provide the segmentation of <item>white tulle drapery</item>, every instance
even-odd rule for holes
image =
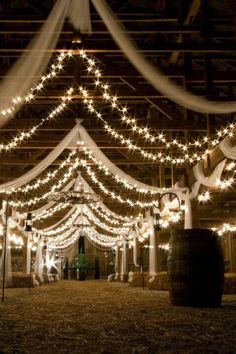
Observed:
[[[19,59],[10,70],[0,84],[0,105],[1,109],[6,109],[15,97],[23,97],[40,78],[46,69],[53,53],[53,49],[55,48],[63,26],[66,17],[69,17],[74,27],[81,32],[91,32],[91,26],[89,6],[89,0],[58,0],[41,29],[32,41]],[[3,126],[10,118],[10,116],[2,116],[0,120],[0,126]],[[23,101],[16,106],[15,112],[20,109],[25,100],[21,100]]]
[[[123,171],[108,159],[106,156],[100,149],[95,142],[90,136],[82,125],[78,126],[79,135],[84,144],[88,149],[89,150],[91,150],[96,159],[104,164],[114,176],[118,176],[119,178],[124,180],[133,186],[135,186],[138,188],[156,192],[161,193],[163,193],[166,189],[153,186],[145,184],[135,179]],[[171,192],[178,193],[178,191],[183,191],[187,189],[185,188],[168,188],[168,191]]]
[[[72,215],[75,210],[76,210],[77,206],[73,206],[66,214],[66,215],[56,223],[46,228],[43,228],[43,232],[45,232],[55,229],[53,228],[57,228],[62,222],[66,220]]]
[[[36,255],[34,269],[34,273],[43,273],[43,241],[39,237],[36,253]]]
[[[9,234],[10,236],[9,218],[7,221],[6,214],[8,211],[7,203],[8,202],[4,201],[2,207],[1,216],[2,224],[3,224],[6,231],[3,242],[2,247],[2,252],[0,260],[0,277],[1,281],[3,279],[4,265],[4,250],[6,246],[5,266],[5,284],[9,287],[12,283],[12,271],[11,250],[11,244]]]
[[[0,190],[5,190],[5,191],[18,188],[25,184],[26,184],[36,177],[41,173],[60,155],[63,150],[69,146],[73,140],[77,135],[78,129],[76,124],[75,126],[63,139],[49,154],[47,157],[46,157],[32,169],[20,177],[9,182],[4,183],[0,185]]]
[[[140,266],[138,262],[138,235],[136,230],[131,230],[129,234],[130,236],[130,233],[133,237],[133,261],[135,266],[138,267]]]
[[[211,175],[207,177],[205,177],[203,170],[203,166],[201,162],[197,164],[193,167],[194,176],[195,176],[197,182],[199,182],[203,185],[209,187],[216,187],[217,183],[217,180],[220,179],[222,173],[226,163],[226,159],[224,159],[218,164]]]
[[[236,159],[236,146],[231,144],[229,138],[225,138],[221,143],[220,141],[219,147],[220,149],[227,158],[234,160]]]
[[[49,202],[41,207],[37,209],[31,211],[33,215],[36,215],[41,213],[51,208],[55,203],[54,201],[50,202]],[[61,190],[63,191],[67,191],[74,185],[75,181],[75,179],[72,179],[72,180],[68,182],[68,184]]]
[[[214,102],[197,96],[187,91],[181,87],[175,84],[171,81],[158,69],[151,64],[146,58],[142,56],[132,40],[128,36],[125,30],[119,20],[104,0],[91,0],[94,6],[103,20],[115,41],[130,61],[136,68],[149,82],[156,89],[164,95],[178,104],[194,111],[204,113],[212,113],[219,114],[236,112],[236,101],[228,102]]]

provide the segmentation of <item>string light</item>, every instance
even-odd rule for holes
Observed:
[[[198,195],[198,201],[204,203],[205,203],[211,199],[211,197],[209,191],[205,191],[204,193]]]
[[[170,247],[169,244],[170,243],[165,243],[161,244],[158,246],[159,248],[164,250],[167,251],[168,251]]]
[[[73,162],[70,160],[76,155],[76,151],[74,149],[69,155],[59,166],[56,170],[55,168],[54,171],[51,171],[47,173],[45,178],[38,178],[34,183],[25,185],[25,186],[17,188],[18,189],[12,189],[10,194],[15,193],[21,193],[19,192],[26,194],[32,191],[36,190],[42,186],[49,183],[50,182],[57,177],[57,174],[66,166],[71,163],[73,166]],[[0,190],[0,193],[5,193],[5,190]]]
[[[5,151],[9,151],[16,148],[18,145],[24,141],[29,139],[36,132],[38,128],[44,124],[45,122],[56,118],[56,116],[60,114],[67,106],[68,102],[70,102],[72,98],[71,93],[72,95],[73,89],[74,88],[69,88],[71,89],[68,89],[63,97],[61,97],[62,103],[59,104],[53,111],[49,113],[47,117],[43,118],[38,124],[34,126],[27,132],[22,131],[16,136],[10,142],[6,144],[2,143],[0,145],[0,152]]]
[[[219,236],[221,236],[225,234],[225,233],[236,232],[236,225],[234,224],[225,223],[219,227],[213,227],[212,230],[218,233]]]
[[[139,188],[137,185],[129,183],[125,178],[121,178],[117,175],[114,175],[109,169],[102,161],[98,161],[94,156],[91,151],[89,151],[84,145],[84,143],[85,142],[81,141],[78,143],[85,155],[94,162],[94,163],[98,168],[100,170],[106,175],[104,176],[109,176],[113,177],[116,181],[117,183],[121,183],[126,189],[142,194],[154,195],[163,193],[169,190],[167,189],[169,188],[160,188],[159,192],[155,190],[151,187],[153,186]]]
[[[62,52],[57,58],[54,64],[52,64],[50,72],[48,74],[41,76],[41,80],[34,86],[30,89],[26,95],[22,97],[19,95],[12,99],[12,105],[4,109],[0,110],[0,115],[5,116],[9,115],[14,113],[14,111],[18,104],[23,103],[23,102],[27,103],[31,102],[34,98],[36,93],[42,90],[46,84],[48,80],[56,78],[57,76],[63,68],[63,63],[65,59],[73,57],[72,56],[72,52],[70,51],[66,51],[68,52]]]
[[[235,182],[233,177],[229,177],[231,178],[223,180],[217,179],[216,184],[216,186],[220,188],[221,190],[225,190],[232,186],[233,183]]]
[[[124,107],[118,104],[118,100],[117,96],[112,95],[108,84],[103,84],[101,72],[97,67],[95,60],[89,58],[82,50],[80,54],[82,58],[86,60],[87,64],[87,72],[91,73],[95,76],[94,81],[95,86],[101,88],[103,92],[103,97],[105,101],[109,101],[112,109],[116,109],[120,114],[121,118],[121,122],[126,124],[130,126],[133,132],[143,136],[143,138],[151,143],[158,141],[164,144],[166,148],[177,147],[184,156],[180,159],[172,158],[172,156],[165,156],[166,162],[171,162],[172,164],[183,163],[183,160],[191,163],[195,161],[199,161],[203,158],[209,153],[208,149],[202,154],[200,155],[196,153],[190,155],[188,151],[190,147],[201,148],[205,144],[209,144],[214,148],[220,141],[223,137],[227,135],[231,138],[236,125],[232,123],[226,127],[217,132],[216,138],[212,141],[206,136],[201,139],[194,142],[190,142],[186,144],[184,144],[177,139],[176,138],[169,142],[167,138],[162,132],[157,135],[153,135],[148,127],[139,126],[136,119],[128,115],[127,111],[127,107]],[[113,137],[118,137],[117,132],[109,130],[113,128],[109,127],[108,126],[109,132],[113,134]],[[153,160],[155,155],[143,156]],[[164,155],[160,153],[158,157],[160,157],[160,162]],[[144,149],[142,155],[145,152]],[[94,108],[92,106],[92,111]]]

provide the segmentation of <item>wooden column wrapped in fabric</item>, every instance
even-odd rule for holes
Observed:
[[[224,278],[224,264],[222,246],[218,235],[209,229],[187,229],[183,230],[177,230],[173,231],[170,240],[170,247],[167,262],[167,267],[170,296],[171,305],[182,306],[205,307],[217,307],[221,306],[221,302]]]

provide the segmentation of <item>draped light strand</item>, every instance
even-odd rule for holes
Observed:
[[[121,225],[122,223],[122,226],[129,226],[133,225],[134,222],[122,222],[120,219],[119,221],[115,219],[111,219],[112,216],[108,217],[107,214],[100,211],[99,206],[91,204],[90,207],[93,211],[97,212],[97,213],[100,217],[105,219],[108,222],[115,225]]]
[[[43,211],[35,215],[34,214],[33,220],[36,221],[40,221],[49,218],[58,212],[64,209],[65,209],[70,206],[70,203],[60,203],[53,207],[47,210],[43,210]],[[19,214],[18,213],[19,217],[25,216],[25,214]]]
[[[198,197],[197,197],[199,202],[204,203],[205,203],[211,199],[211,196],[209,191],[206,191],[198,195]]]
[[[73,57],[72,56],[72,52],[70,51],[66,51],[68,52],[64,52],[60,53],[56,60],[54,64],[52,64],[50,72],[48,74],[41,76],[41,80],[36,85],[32,87],[28,93],[23,97],[19,96],[16,96],[12,101],[12,105],[7,108],[0,110],[0,115],[5,116],[9,115],[14,113],[14,111],[18,104],[23,102],[27,103],[31,102],[34,98],[35,94],[36,93],[42,90],[46,84],[48,80],[55,78],[60,72],[63,68],[63,63],[65,59]]]
[[[109,191],[104,185],[103,183],[99,181],[94,172],[95,171],[92,171],[91,167],[87,165],[87,161],[85,160],[83,161],[81,161],[83,166],[85,169],[87,173],[95,184],[98,185],[102,192],[112,198],[112,199],[117,201],[122,204],[126,204],[131,207],[135,207],[136,206],[142,208],[152,207],[154,205],[155,201],[151,202],[142,202],[138,200],[136,201],[132,201],[131,199],[127,198],[125,199],[118,195],[113,191]]]
[[[90,209],[85,206],[84,205],[83,210],[84,214],[88,217],[89,220],[97,226],[110,233],[118,235],[117,234],[127,233],[128,232],[128,228],[127,227],[123,227],[117,228],[119,227],[113,227],[109,226],[98,219]]]
[[[119,105],[117,96],[112,95],[108,84],[103,84],[101,72],[98,68],[94,59],[89,58],[85,52],[81,50],[80,54],[83,59],[87,62],[87,72],[92,73],[95,77],[94,82],[95,86],[101,88],[103,92],[103,96],[104,100],[110,102],[112,109],[116,109],[121,115],[121,121],[126,124],[130,126],[133,132],[143,136],[143,138],[153,144],[155,141],[159,141],[164,144],[166,148],[177,147],[181,150],[184,155],[184,160],[188,161],[191,163],[195,161],[199,161],[209,152],[208,149],[203,153],[201,159],[196,153],[191,156],[188,154],[189,147],[201,148],[205,144],[210,144],[212,148],[219,144],[220,140],[221,139],[226,136],[232,137],[236,126],[236,124],[232,123],[220,130],[216,134],[216,138],[211,140],[206,136],[193,142],[189,142],[184,144],[177,139],[170,141],[168,139],[162,132],[157,135],[153,135],[149,127],[138,126],[137,121],[135,118],[129,116],[127,112],[128,112],[127,107]],[[173,160],[171,156],[167,156],[169,160],[169,158]],[[175,158],[172,163],[176,163]]]
[[[79,90],[84,98],[83,102],[86,106],[89,112],[95,115],[103,124],[105,131],[115,139],[119,141],[122,145],[126,145],[129,151],[133,151],[139,153],[142,157],[152,161],[153,163],[158,161],[162,163],[167,162],[174,164],[178,164],[186,162],[184,158],[172,158],[171,156],[164,154],[160,151],[157,155],[147,151],[133,143],[131,139],[125,137],[110,126],[102,116],[100,112],[96,110],[93,104],[93,100],[89,98],[87,90],[80,86]],[[199,162],[202,158],[198,156],[198,154],[194,154],[194,156]],[[186,155],[186,159],[189,158],[189,161],[192,162],[194,161]],[[204,153],[207,154],[207,152]]]
[[[100,170],[106,175],[104,176],[111,176],[115,179],[117,183],[121,183],[126,189],[142,194],[154,195],[158,194],[163,193],[168,190],[166,189],[168,188],[163,188],[161,192],[160,191],[156,191],[148,188],[140,188],[136,186],[138,185],[133,185],[123,178],[121,178],[117,175],[115,175],[111,172],[110,172],[108,168],[102,161],[98,161],[94,156],[91,151],[90,151],[84,146],[84,142],[80,141],[78,145],[80,146],[83,152],[87,155],[89,159],[91,159],[98,168]]]
[[[212,230],[218,233],[219,236],[223,236],[225,233],[229,233],[233,232],[232,233],[236,232],[236,224],[233,224],[225,223],[219,227],[213,227]]]
[[[56,118],[56,116],[60,114],[64,110],[66,109],[68,103],[71,101],[72,97],[71,95],[73,91],[73,88],[71,88],[66,91],[65,95],[61,97],[62,103],[59,104],[53,111],[49,113],[47,117],[43,118],[38,124],[34,126],[27,132],[22,131],[16,136],[12,139],[12,141],[6,144],[2,143],[0,145],[0,152],[5,151],[9,151],[16,148],[19,144],[29,139],[36,132],[38,128],[44,124],[45,122]]]
[[[54,169],[54,171],[50,172],[47,173],[45,178],[38,178],[34,183],[25,185],[25,186],[17,188],[18,189],[12,189],[10,194],[13,193],[18,193],[20,192],[26,194],[29,192],[36,190],[42,186],[52,181],[52,179],[56,178],[57,175],[60,171],[62,169],[67,165],[71,163],[71,160],[77,153],[74,149],[64,161],[63,161],[57,169]],[[0,190],[1,193],[4,193],[4,190]],[[72,164],[73,166],[73,161]]]
[[[36,204],[45,200],[53,193],[56,191],[61,189],[66,182],[70,179],[73,174],[75,169],[79,166],[79,159],[75,159],[73,165],[71,165],[66,173],[64,173],[63,177],[59,180],[58,180],[57,184],[53,185],[49,191],[38,197],[35,197],[27,201],[20,201],[22,200],[14,201],[9,201],[9,205],[15,208],[31,207]]]

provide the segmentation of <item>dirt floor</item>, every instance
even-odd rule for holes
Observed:
[[[0,353],[71,353],[117,353],[121,354],[150,353],[169,353],[173,354],[184,353],[236,353],[236,295],[224,295],[222,308],[216,309],[199,309],[170,306],[168,292],[160,292],[133,288],[121,283],[108,283],[104,281],[65,281],[30,289],[6,289],[6,302],[0,305]]]

